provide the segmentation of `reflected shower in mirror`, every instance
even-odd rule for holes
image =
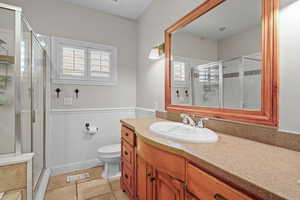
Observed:
[[[261,41],[261,18],[262,14],[261,4],[261,0],[242,1],[238,0],[227,0],[209,12],[203,15],[191,23],[172,34],[171,64],[172,88],[172,104],[179,105],[187,105],[216,108],[224,108],[244,110],[261,110],[261,76],[262,64]]]

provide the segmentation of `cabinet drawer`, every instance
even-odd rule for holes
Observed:
[[[127,190],[128,190],[129,193],[132,194],[133,188],[134,184],[133,186],[133,171],[129,168],[128,167],[125,163],[123,163],[122,172],[122,182]]]
[[[163,151],[154,147],[139,139],[137,141],[137,152],[138,156],[139,156],[148,163],[149,163],[155,168],[173,177],[183,181],[185,180],[185,159],[181,157],[174,154]]]
[[[132,169],[134,168],[134,148],[124,140],[122,140],[122,159],[124,163],[125,161],[127,165]]]
[[[126,127],[123,125],[121,129],[121,133],[122,139],[126,140],[128,143],[134,146],[135,144],[135,136],[134,132],[130,129]]]
[[[201,170],[195,166],[189,163],[187,165],[187,187],[189,192],[190,192],[198,198],[200,199],[211,200],[254,200],[238,191],[222,182],[206,173]]]

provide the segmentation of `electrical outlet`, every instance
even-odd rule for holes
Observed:
[[[73,97],[64,97],[64,100],[63,98],[64,105],[72,105],[73,103]]]

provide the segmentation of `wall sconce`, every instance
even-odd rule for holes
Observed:
[[[165,45],[163,42],[163,44],[156,46],[152,48],[148,57],[151,60],[157,60],[161,58],[164,55],[165,51]]]

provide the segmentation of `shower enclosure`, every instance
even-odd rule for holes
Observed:
[[[237,57],[216,62],[208,62],[210,63],[195,66],[191,66],[191,80],[192,100],[192,104],[207,107],[238,109],[251,110],[260,110],[261,106],[261,66],[262,66],[260,53],[256,53],[250,55]]]
[[[21,8],[15,7],[0,3],[0,95],[0,156],[13,156],[24,153],[33,152],[35,153],[33,160],[33,189],[37,186],[39,179],[45,167],[45,129],[46,125],[45,120],[45,77],[48,56],[36,36],[25,17],[23,16]]]

